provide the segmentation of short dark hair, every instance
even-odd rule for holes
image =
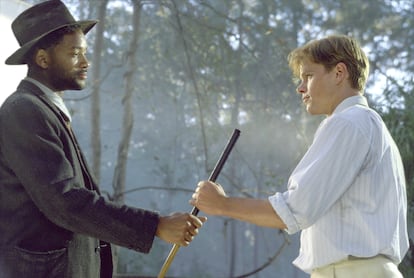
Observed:
[[[39,40],[28,52],[25,58],[26,61],[25,61],[28,65],[32,65],[34,61],[33,60],[35,53],[40,49],[48,49],[51,47],[55,46],[60,43],[65,35],[70,34],[78,30],[81,30],[81,26],[77,24],[74,25],[66,26],[56,30],[47,35]]]

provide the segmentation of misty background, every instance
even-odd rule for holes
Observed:
[[[414,1],[408,0],[260,0],[164,0],[63,0],[77,19],[99,19],[100,23],[87,35],[91,65],[88,75],[88,87],[82,91],[69,91],[63,96],[72,113],[75,132],[105,195],[115,201],[168,214],[174,211],[192,211],[188,201],[198,181],[207,179],[234,129],[241,129],[241,136],[217,180],[231,196],[266,198],[276,192],[285,190],[288,177],[312,141],[314,132],[323,117],[307,115],[300,98],[295,92],[296,84],[287,65],[287,56],[290,51],[312,39],[338,33],[354,36],[359,40],[371,62],[371,73],[365,93],[371,105],[382,115],[398,144],[405,163],[410,210],[409,217],[412,221],[414,161],[413,157],[414,133],[413,91]],[[246,277],[264,278],[273,277],[300,278],[309,276],[296,268],[291,263],[298,254],[299,234],[290,236],[278,230],[260,227],[224,218],[210,217],[190,246],[179,250],[168,272],[168,276],[202,278]],[[122,248],[117,249],[117,274],[138,277],[157,275],[172,246],[156,239],[150,253],[145,255]],[[410,253],[400,266],[406,277],[413,275],[413,257]],[[23,5],[37,3],[41,0],[16,1]],[[0,13],[6,10],[6,1],[1,0]],[[18,81],[2,81],[17,88]],[[2,31],[10,27],[2,23]]]

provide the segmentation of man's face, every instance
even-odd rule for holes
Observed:
[[[317,64],[307,60],[304,60],[300,67],[300,78],[301,82],[297,88],[297,92],[302,95],[302,100],[306,107],[307,112],[313,115],[328,115],[332,114],[337,104],[335,97],[335,69],[328,72],[322,64]]]
[[[60,43],[48,50],[50,61],[47,69],[49,81],[49,86],[51,86],[53,90],[59,91],[70,90],[80,90],[84,88],[86,84],[87,74],[87,70],[89,65],[86,56],[87,43],[84,35],[82,31],[78,29],[78,31],[65,35]]]

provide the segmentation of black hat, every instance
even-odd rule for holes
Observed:
[[[60,0],[52,0],[50,1],[43,2],[28,9],[21,13],[12,23],[12,29],[15,36],[19,43],[20,48],[16,51],[8,58],[6,59],[5,63],[9,65],[15,65],[26,64],[25,57],[30,49],[41,39],[47,35],[61,28],[74,25],[79,25],[85,35],[98,21],[96,20],[76,21],[67,8]]]

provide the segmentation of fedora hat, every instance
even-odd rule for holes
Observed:
[[[12,22],[12,30],[20,46],[18,50],[14,52],[11,56],[6,59],[5,63],[9,65],[15,65],[26,64],[26,55],[35,44],[41,39],[47,35],[61,28],[75,25],[79,25],[85,35],[98,21],[95,20],[76,21],[67,8],[60,0],[52,0],[50,1],[43,2],[24,11]]]

